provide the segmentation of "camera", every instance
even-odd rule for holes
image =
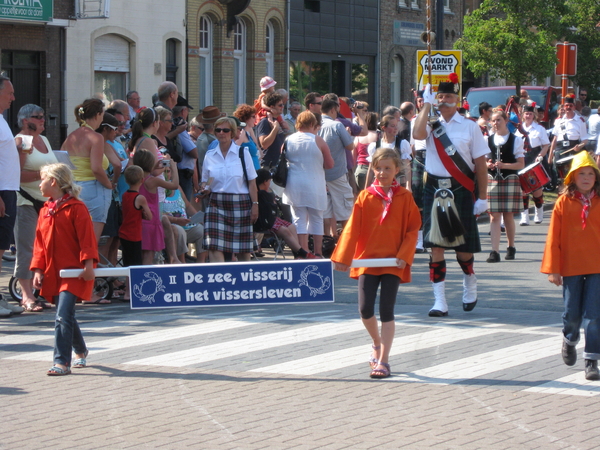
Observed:
[[[163,159],[161,162],[163,167],[170,167],[171,163],[171,160],[169,159]]]

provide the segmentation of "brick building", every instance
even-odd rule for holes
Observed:
[[[61,100],[64,89],[64,78],[63,69],[65,40],[65,29],[74,13],[74,2],[70,0],[55,0],[53,1],[38,2],[33,6],[18,4],[10,7],[4,6],[0,9],[0,49],[1,59],[0,68],[11,80],[15,89],[15,100],[10,109],[5,112],[5,116],[13,131],[18,133],[17,120],[17,113],[22,106],[29,103],[36,104],[44,108],[46,117],[46,129],[45,134],[54,148],[58,148],[61,142],[61,116],[64,106]]]
[[[420,36],[422,32],[426,31],[426,0],[386,0],[381,2],[381,42],[380,47],[381,85],[380,94],[382,107],[391,104],[397,106],[406,101],[413,101],[413,95],[412,90],[416,88],[417,78],[417,50],[426,50],[426,45],[421,41]],[[449,50],[453,48],[455,42],[460,36],[462,32],[465,0],[431,0],[432,9],[432,18],[431,27],[437,34],[437,42],[432,40],[432,49]],[[437,4],[443,5],[438,14]],[[440,34],[437,29],[443,30]]]
[[[227,6],[215,1],[188,0],[187,18],[188,100],[193,106],[198,105],[199,109],[209,105],[215,105],[230,114],[239,103],[252,104],[260,93],[259,80],[266,75],[273,77],[278,83],[276,88],[286,88],[286,4],[286,0],[235,0]],[[233,6],[242,11],[233,16],[231,13]]]

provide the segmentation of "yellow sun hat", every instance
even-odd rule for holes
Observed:
[[[581,168],[586,167],[591,167],[598,170],[598,167],[589,152],[584,150],[579,153],[573,158],[570,170],[569,171],[564,180],[564,185],[567,185],[573,182],[573,177],[576,171]]]

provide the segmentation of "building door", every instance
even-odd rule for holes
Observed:
[[[43,79],[41,77],[41,52],[2,51],[1,64],[2,71],[9,77],[14,87],[15,93],[15,100],[12,104],[9,110],[5,112],[5,117],[13,132],[18,132],[17,117],[18,112],[23,105],[32,103],[45,108],[43,100],[41,96]]]

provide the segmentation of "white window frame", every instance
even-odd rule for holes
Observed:
[[[445,0],[443,1],[444,7],[444,12],[447,13],[451,13],[450,4],[450,0]]]
[[[199,48],[198,52],[199,58],[199,94],[200,107],[202,108],[213,104],[213,24],[209,17],[205,15],[200,17],[199,24]]]
[[[398,6],[402,8],[406,8],[408,7],[407,2],[407,0],[398,0]]]
[[[416,10],[420,9],[419,7],[418,0],[411,0],[411,8],[414,9],[418,9]]]
[[[275,28],[270,21],[266,23],[265,46],[266,73],[266,75],[274,79],[275,57]]]
[[[234,61],[234,105],[246,103],[246,26],[242,19],[240,18],[233,31],[234,47],[233,55]]]
[[[94,90],[103,92],[108,102],[123,97],[129,88],[130,70],[131,46],[130,42],[121,35],[111,33],[96,37],[94,44]],[[110,90],[106,91],[110,84],[116,82],[121,88],[117,91]]]

